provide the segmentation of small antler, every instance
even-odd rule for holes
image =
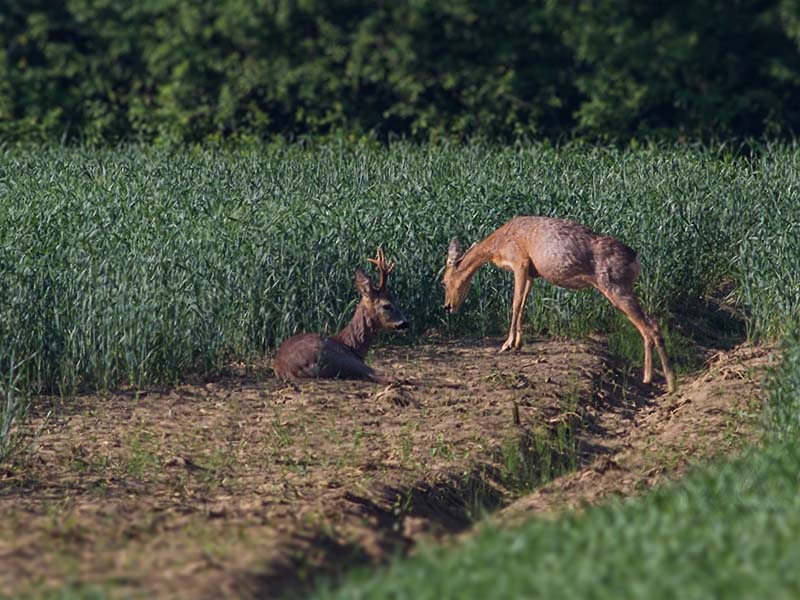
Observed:
[[[372,258],[366,259],[371,263],[375,264],[379,271],[379,278],[378,291],[385,291],[389,275],[394,268],[394,262],[387,263],[385,257],[382,247],[378,246],[376,253],[376,258],[372,259]]]

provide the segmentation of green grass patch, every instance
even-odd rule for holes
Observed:
[[[106,588],[82,583],[66,584],[58,589],[48,589],[45,587],[40,591],[28,593],[16,597],[21,600],[106,600],[116,596],[112,595]]]
[[[570,419],[566,418],[548,427],[543,426],[539,429],[529,431],[522,435],[510,438],[503,444],[501,470],[505,485],[515,493],[521,494],[531,490],[561,474],[574,469],[578,462],[578,450],[576,430]]]

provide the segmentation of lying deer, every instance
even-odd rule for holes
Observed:
[[[408,322],[395,305],[387,287],[388,277],[394,267],[394,263],[387,263],[382,249],[378,247],[376,258],[367,260],[376,265],[379,272],[379,282],[376,287],[360,267],[355,270],[355,286],[361,295],[361,299],[349,324],[333,337],[310,333],[296,335],[284,341],[279,348],[273,362],[273,369],[277,377],[286,380],[302,378],[344,378],[383,381],[382,377],[364,362],[370,343],[380,330],[403,330],[408,328]]]
[[[522,347],[522,319],[526,301],[534,279],[540,277],[553,284],[568,289],[595,287],[618,309],[624,313],[642,335],[644,342],[644,383],[652,382],[652,345],[656,345],[670,393],[676,389],[675,377],[666,354],[661,330],[657,322],[643,311],[633,289],[634,282],[641,271],[636,251],[614,238],[598,234],[577,222],[547,217],[519,216],[506,223],[482,241],[475,244],[461,256],[457,238],[450,242],[443,280],[445,291],[445,310],[454,313],[460,308],[470,288],[472,277],[479,267],[488,262],[514,273],[514,291],[510,332],[500,351]]]

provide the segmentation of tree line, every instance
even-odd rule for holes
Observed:
[[[740,136],[792,136],[800,122],[800,0],[543,0],[532,2],[508,0],[142,0],[3,0],[0,16],[0,140],[61,140],[105,143],[130,139],[184,141],[348,133],[433,139],[484,137],[495,139],[575,137],[612,140],[649,136],[697,138]]]

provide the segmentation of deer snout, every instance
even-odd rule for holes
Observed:
[[[410,327],[408,322],[404,320],[397,324],[396,329],[399,330],[406,330]]]

